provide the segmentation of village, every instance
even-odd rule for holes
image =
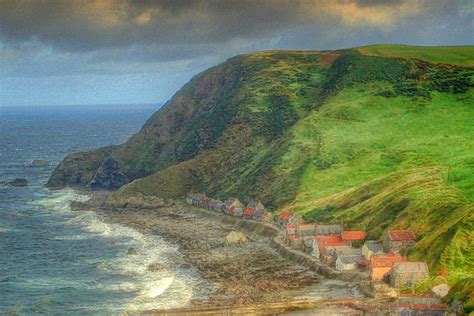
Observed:
[[[366,277],[373,289],[387,292],[387,288],[396,293],[398,300],[398,313],[404,315],[445,315],[447,306],[440,301],[450,291],[446,283],[433,287],[430,292],[421,294],[407,293],[401,293],[403,289],[413,289],[418,282],[429,279],[429,269],[427,263],[420,261],[410,261],[402,254],[404,250],[414,245],[416,241],[416,234],[409,230],[386,230],[380,240],[366,240],[367,232],[360,230],[345,230],[343,224],[309,224],[288,211],[283,211],[276,216],[266,210],[265,206],[261,202],[251,201],[245,206],[238,198],[230,198],[224,202],[210,198],[200,193],[191,193],[186,196],[186,203],[201,208],[249,220],[264,222],[275,225],[280,232],[280,238],[285,246],[302,254],[308,255],[320,264],[333,269],[342,273],[365,273]]]

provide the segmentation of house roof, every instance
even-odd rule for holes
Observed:
[[[420,273],[420,272],[424,273],[428,273],[429,271],[427,264],[424,262],[398,262],[393,264],[393,272],[396,273]]]
[[[235,208],[244,208],[245,206],[236,198],[231,198],[227,200],[226,204],[228,208],[234,207]]]
[[[360,248],[345,247],[337,250],[336,249],[336,253],[340,256],[349,256],[358,255],[362,255],[362,252]]]
[[[252,216],[254,214],[255,210],[252,208],[248,208],[242,213],[247,216]]]
[[[336,234],[340,234],[343,230],[343,229],[342,225],[317,225],[316,228],[316,234],[323,235]]]
[[[298,230],[302,230],[315,229],[315,225],[311,224],[297,224],[296,227]]]
[[[345,240],[362,240],[366,238],[367,234],[365,231],[343,231],[342,234],[342,239]]]
[[[261,211],[265,210],[265,206],[259,201],[256,206],[255,208],[259,210],[263,210]]]
[[[388,233],[390,240],[395,241],[406,241],[415,240],[416,238],[415,234],[412,231],[408,230],[389,230]]]
[[[283,211],[279,214],[279,218],[283,220],[287,220],[291,217],[291,213],[288,211]]]
[[[357,263],[363,259],[363,256],[359,255],[344,255],[338,257],[341,262],[345,264],[352,264]]]
[[[348,246],[347,242],[342,240],[340,236],[341,235],[319,235],[314,237],[315,240],[318,245],[319,249],[322,251],[327,247],[329,247]]]
[[[372,256],[370,262],[371,267],[376,268],[387,267],[391,267],[397,262],[403,262],[407,259],[403,256],[399,255],[395,253],[389,253],[388,255],[382,256]]]
[[[379,243],[375,241],[366,241],[364,245],[371,251],[375,253],[379,253],[382,252],[382,249]]]

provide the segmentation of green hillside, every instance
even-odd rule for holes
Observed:
[[[473,69],[473,47],[418,47],[379,45],[362,48],[329,52],[273,51],[237,56],[195,77],[149,120],[140,132],[104,158],[102,153],[83,157],[95,157],[87,167],[76,163],[78,154],[68,157],[56,170],[49,182],[50,187],[73,186],[89,186],[93,188],[121,187],[110,199],[111,204],[126,205],[128,199],[138,194],[177,198],[191,191],[204,192],[213,197],[224,199],[230,196],[260,199],[273,211],[290,209],[309,222],[343,222],[349,227],[366,229],[371,238],[378,238],[388,228],[410,228],[417,232],[418,241],[408,254],[411,258],[427,261],[434,276],[442,265],[448,269],[450,283],[470,284],[474,274],[474,144]]]
[[[397,58],[402,58],[417,59],[435,63],[451,64],[465,66],[474,66],[474,46],[442,46],[438,47],[422,46],[394,45],[372,45],[363,47],[357,48],[359,52],[366,55],[375,56]]]

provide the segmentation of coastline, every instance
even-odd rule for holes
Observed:
[[[169,201],[159,208],[147,209],[135,206],[131,208],[114,208],[105,204],[106,193],[94,193],[90,203],[72,206],[76,208],[88,208],[95,211],[101,219],[107,222],[119,224],[135,229],[144,234],[157,235],[179,246],[179,252],[183,255],[186,265],[197,269],[203,278],[216,286],[205,300],[201,297],[191,300],[188,305],[178,309],[166,310],[142,311],[147,314],[169,314],[194,313],[210,315],[220,312],[237,312],[247,310],[258,314],[267,313],[271,310],[275,313],[304,309],[313,309],[337,312],[344,314],[357,314],[361,311],[376,310],[388,304],[366,298],[358,289],[358,282],[344,281],[325,277],[309,268],[294,262],[282,255],[274,245],[275,232],[271,227],[267,228],[249,223],[238,223],[235,218],[224,214],[217,214],[190,206],[177,201]],[[226,237],[234,231],[246,235],[247,242],[232,244],[226,243]],[[151,268],[156,269],[163,268],[158,266]]]

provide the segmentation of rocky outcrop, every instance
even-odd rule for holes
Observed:
[[[228,246],[235,245],[239,245],[245,243],[249,241],[248,237],[243,233],[238,231],[232,231],[232,232],[228,234],[225,238],[224,244]]]
[[[97,170],[89,184],[90,187],[94,189],[103,189],[101,188],[110,189],[116,189],[129,182],[128,178],[120,169],[118,162],[115,159],[108,157]]]
[[[12,180],[14,181],[7,182],[7,184],[16,187],[24,187],[28,185],[28,181],[26,179],[22,179],[18,178],[16,179]]]
[[[46,187],[54,189],[60,189],[66,187],[87,187],[95,177],[98,171],[103,165],[112,152],[117,146],[110,146],[101,149],[84,152],[74,153],[69,155],[57,166],[52,175],[46,184]],[[102,170],[102,174],[107,171]]]

